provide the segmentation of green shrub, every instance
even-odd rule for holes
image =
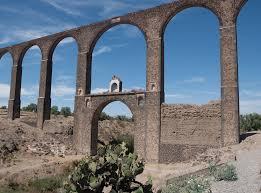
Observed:
[[[58,106],[52,106],[51,109],[51,114],[55,115],[59,115],[60,113],[58,109]]]
[[[7,106],[1,106],[0,109],[5,110],[7,109]]]
[[[104,112],[103,111],[100,115],[99,120],[101,121],[108,120],[112,120],[113,118],[109,115]]]
[[[33,103],[32,103],[27,106],[22,108],[22,111],[33,112],[37,112],[37,105]]]
[[[113,139],[110,143],[113,144],[120,144],[124,142],[125,143],[128,150],[127,154],[128,153],[134,153],[134,136],[129,134],[122,134],[124,135],[120,135]]]
[[[132,118],[128,117],[124,115],[118,115],[118,117],[117,115],[115,119],[117,120],[130,122],[133,121]]]
[[[116,145],[114,144],[105,145],[100,147],[96,156],[89,156],[83,159],[75,169],[69,177],[69,180],[65,184],[66,193],[80,193],[103,192],[104,188],[107,187],[111,188],[111,192],[114,193],[130,192],[141,193],[143,192],[152,193],[151,187],[152,189],[151,181],[144,184],[139,183],[135,180],[136,176],[142,173],[144,169],[144,163],[138,159],[138,156],[132,153],[128,153],[125,143]]]
[[[162,190],[162,193],[209,193],[211,192],[210,185],[209,181],[207,179],[198,177],[191,177],[189,178],[184,178],[180,180],[178,180],[170,184]]]
[[[71,116],[72,115],[70,107],[62,107],[61,109],[61,113],[60,111],[61,115],[63,115],[65,117]]]
[[[241,115],[240,118],[240,129],[242,133],[252,131],[256,131],[261,130],[261,115],[260,115],[256,113],[252,113],[252,114]]]
[[[47,178],[37,179],[30,182],[29,181],[28,187],[29,185],[30,189],[37,191],[39,193],[47,193],[52,192],[58,189],[63,187],[63,180],[59,177],[49,177]]]
[[[226,164],[225,166],[218,167],[215,165],[211,164],[209,168],[210,174],[210,175],[214,177],[216,181],[223,181],[221,180],[228,181],[234,181],[238,180],[238,175],[237,175],[235,166]]]

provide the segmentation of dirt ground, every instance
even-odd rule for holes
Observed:
[[[73,150],[72,142],[73,130],[73,117],[65,118],[61,116],[57,116],[46,122],[43,130],[35,128],[36,114],[23,112],[21,118],[14,121],[7,120],[6,115],[6,111],[0,110],[0,184],[4,184],[14,180],[18,184],[37,177],[44,177],[52,175],[57,175],[63,173],[75,160],[80,160],[83,156],[77,156]],[[172,164],[147,164],[144,173],[137,179],[145,182],[148,176],[152,176],[155,189],[159,189],[165,185],[166,181],[172,178],[196,172],[205,169],[209,167],[209,162],[221,163],[225,163],[229,162],[234,164],[237,168],[239,175],[239,182],[244,185],[232,184],[223,184],[221,183],[213,184],[213,192],[233,192],[231,191],[225,191],[228,186],[235,191],[238,186],[239,190],[234,192],[246,192],[252,187],[253,191],[261,187],[261,154],[261,131],[243,136],[244,140],[238,145],[227,147],[220,149],[210,149],[203,154],[197,155],[195,159],[180,163]],[[100,127],[107,128],[101,134],[103,139],[109,139],[113,135],[107,130],[114,128],[113,133],[121,134],[131,130],[132,123],[118,123],[114,121],[110,122],[106,121],[99,124]],[[241,191],[239,187],[247,189]]]

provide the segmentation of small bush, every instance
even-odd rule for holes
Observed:
[[[0,109],[5,110],[7,109],[7,106],[1,106]]]
[[[70,107],[62,107],[61,109],[61,113],[60,111],[61,115],[63,115],[65,117],[71,116],[72,115]]]
[[[32,189],[38,192],[39,193],[47,193],[52,192],[58,189],[63,187],[63,180],[59,177],[49,177],[47,178],[37,179],[30,182],[29,182],[28,186]]]
[[[59,115],[60,113],[58,109],[58,106],[52,106],[51,109],[51,114],[55,115]]]
[[[124,115],[118,115],[118,117],[117,115],[115,119],[117,120],[130,122],[133,121],[132,118],[128,117]]]
[[[103,111],[100,115],[99,120],[101,121],[108,120],[112,120],[113,118],[104,112]]]
[[[120,135],[118,136],[109,143],[114,144],[120,144],[124,142],[125,143],[127,148],[128,148],[128,152],[126,153],[134,153],[134,136],[129,134],[123,134],[125,135]]]
[[[216,181],[223,181],[221,180],[228,181],[234,181],[238,180],[238,175],[237,175],[235,166],[231,165],[229,165],[225,164],[227,165],[220,167],[215,166],[217,165],[212,165],[209,167],[210,175],[214,177]]]
[[[33,112],[37,112],[37,105],[33,103],[32,103],[27,106],[22,108],[22,111]]]
[[[251,131],[256,131],[261,130],[261,115],[256,113],[251,113],[253,114],[240,115],[240,129],[242,133],[243,133]]]
[[[180,180],[177,181],[171,184],[170,184],[162,190],[162,193],[211,193],[210,184],[208,180],[204,178],[196,177],[190,177],[192,178],[187,178]]]

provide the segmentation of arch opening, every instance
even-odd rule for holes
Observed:
[[[127,92],[139,90],[145,90],[146,86],[146,41],[140,29],[134,26],[127,24],[118,24],[120,25],[114,26],[101,34],[99,34],[99,38],[95,42],[95,47],[93,47],[92,56],[91,90],[91,94],[106,93],[110,91],[110,80],[114,77],[118,77],[122,80],[123,92]]]
[[[261,6],[261,2],[257,1],[248,1],[242,8],[237,18],[238,57],[239,89],[240,121],[240,132],[243,139],[247,132],[259,130],[261,129],[261,94],[260,90],[261,82],[260,73],[261,69],[260,65],[261,59],[260,53],[261,49],[261,44],[260,46],[261,39],[260,35],[261,31],[261,25],[257,18],[261,18],[261,14],[258,8]]]
[[[182,14],[187,11],[193,9],[199,9],[207,11],[216,17],[217,21],[218,19],[219,26],[220,26],[224,25],[222,24],[222,20],[219,15],[214,8],[211,8],[205,5],[199,5],[194,4],[190,5],[184,6],[179,9],[175,12],[172,13],[168,18],[162,27],[161,34],[165,35],[166,28],[168,28],[168,26],[177,15]]]
[[[53,47],[53,51],[51,52],[52,68],[52,75],[51,98],[51,118],[57,118],[57,115],[62,115],[65,117],[72,116],[74,111],[74,101],[76,90],[76,75],[77,63],[78,45],[75,39],[71,37],[67,37],[63,39],[56,42]]]
[[[220,53],[219,23],[215,15],[207,9],[203,8],[193,7],[185,10],[176,15],[168,25],[164,35],[164,51],[165,55],[164,60],[164,79],[165,101],[161,106],[161,140],[168,142],[165,144],[171,147],[176,146],[184,146],[184,144],[206,146],[217,146],[220,144],[221,128],[221,100]],[[186,159],[186,155],[181,155],[182,159]],[[169,161],[173,158],[162,158]]]
[[[8,52],[1,57],[0,58],[0,112],[1,116],[7,117],[8,103],[10,91],[11,76],[12,66],[13,62],[11,54]]]
[[[220,100],[220,62],[219,23],[216,16],[206,8],[195,7],[184,10],[177,15],[169,22],[164,35],[165,54],[164,59],[164,79],[165,101],[167,103],[204,104],[214,100]]]
[[[21,57],[22,67],[22,72],[21,93],[21,121],[25,122],[31,125],[32,126],[36,127],[37,117],[37,105],[39,89],[40,72],[41,66],[41,61],[42,57],[40,48],[38,46],[34,45],[25,50],[25,51]]]
[[[134,132],[135,128],[134,117],[132,112],[128,106],[124,103],[120,101],[111,101],[103,104],[98,108],[93,118],[92,125],[92,150],[93,150],[92,154],[96,154],[98,147],[104,144],[108,144],[125,142],[130,152],[134,152]]]

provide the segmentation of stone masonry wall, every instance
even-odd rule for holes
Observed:
[[[175,105],[162,104],[161,109],[161,153],[161,162],[175,162],[180,161],[191,158],[192,154],[195,155],[195,152],[200,152],[204,151],[208,147],[215,147],[221,145],[221,105],[220,101],[212,101],[205,105],[193,105],[173,104]]]

